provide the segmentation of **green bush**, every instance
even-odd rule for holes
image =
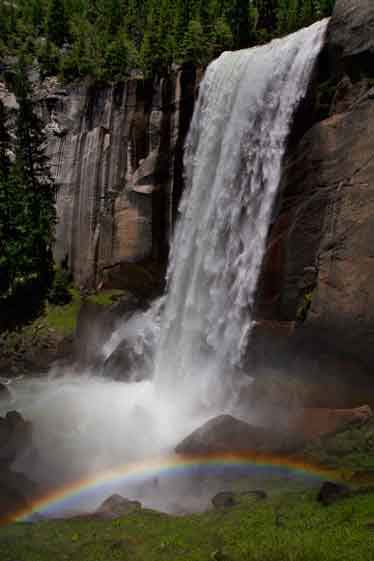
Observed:
[[[56,268],[53,284],[48,294],[48,299],[49,303],[56,305],[65,305],[71,302],[72,296],[70,290],[72,280],[71,275],[68,270]]]

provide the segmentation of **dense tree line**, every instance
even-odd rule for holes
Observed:
[[[59,73],[67,80],[89,75],[97,79],[114,80],[126,76],[130,69],[139,68],[147,74],[161,74],[167,72],[173,63],[191,62],[204,64],[224,50],[247,47],[293,31],[331,13],[334,0],[16,0],[0,0],[0,55],[15,54],[22,50],[37,58],[45,75]]]
[[[8,113],[0,99],[0,321],[6,316],[14,317],[18,309],[21,318],[27,314],[27,310],[42,303],[52,284],[54,275],[52,249],[56,217],[55,202],[55,186],[50,174],[48,160],[45,154],[45,137],[42,124],[34,109],[31,88],[27,75],[25,59],[20,57],[16,71],[11,75],[12,85],[17,98],[18,110],[13,114]]]

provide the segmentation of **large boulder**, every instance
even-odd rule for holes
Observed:
[[[276,431],[254,426],[228,415],[221,415],[210,420],[196,430],[182,441],[175,449],[176,453],[184,455],[204,455],[209,454],[259,452],[265,453],[290,451],[295,446],[295,442],[276,432]]]
[[[137,512],[141,510],[142,506],[140,502],[127,499],[122,497],[121,495],[115,494],[106,499],[97,510],[95,514],[100,517],[107,518],[116,518],[120,517]]]

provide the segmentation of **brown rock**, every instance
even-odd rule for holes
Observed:
[[[351,495],[351,490],[347,486],[331,482],[324,482],[320,490],[317,498],[318,502],[321,502],[324,506],[328,506]]]
[[[293,444],[280,434],[273,430],[269,430],[261,427],[256,427],[235,418],[229,415],[221,415],[210,420],[183,440],[174,450],[179,454],[190,455],[202,455],[212,453],[217,453],[274,452],[285,452]]]
[[[115,518],[127,515],[141,510],[142,506],[140,502],[136,501],[132,501],[125,498],[117,494],[115,494],[105,500],[97,510],[95,514],[101,517]]]
[[[237,503],[234,493],[226,491],[223,491],[214,496],[212,500],[212,503],[215,508],[225,508],[235,506]]]
[[[182,150],[194,103],[196,82],[199,78],[195,68],[185,66],[159,81],[145,80],[143,76],[135,76],[121,83],[110,86],[80,85],[68,86],[63,91],[57,82],[50,82],[40,89],[39,101],[48,132],[48,151],[59,187],[57,201],[58,221],[56,231],[55,258],[59,262],[68,257],[69,266],[80,287],[94,287],[105,281],[112,281],[105,273],[115,267],[122,280],[126,280],[126,274],[119,265],[147,262],[150,258],[163,261],[166,257],[168,240],[182,188]]]
[[[304,409],[295,414],[291,414],[288,418],[288,430],[292,432],[296,432],[306,440],[311,440],[326,434],[333,433],[346,425],[354,423],[362,423],[373,417],[373,412],[369,406],[365,405],[364,406],[352,409],[344,409],[338,410],[330,409],[314,408]]]
[[[370,0],[337,0],[329,28],[328,37],[328,46],[332,67],[340,67],[343,65],[351,71],[354,75],[359,74],[363,67],[367,65],[370,69],[370,60],[374,53],[374,3]]]

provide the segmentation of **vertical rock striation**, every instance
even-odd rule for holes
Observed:
[[[81,84],[59,89],[57,85],[39,96],[49,136],[48,151],[51,158],[53,172],[59,185],[57,199],[58,221],[56,236],[55,254],[57,261],[67,260],[78,286],[85,288],[97,287],[102,283],[125,286],[131,283],[141,285],[143,281],[153,284],[165,261],[169,239],[181,191],[182,173],[182,147],[193,108],[197,75],[195,69],[184,68],[173,73],[169,78],[153,82],[135,78],[110,86]],[[134,280],[134,269],[143,278]],[[149,269],[153,272],[150,280]]]

